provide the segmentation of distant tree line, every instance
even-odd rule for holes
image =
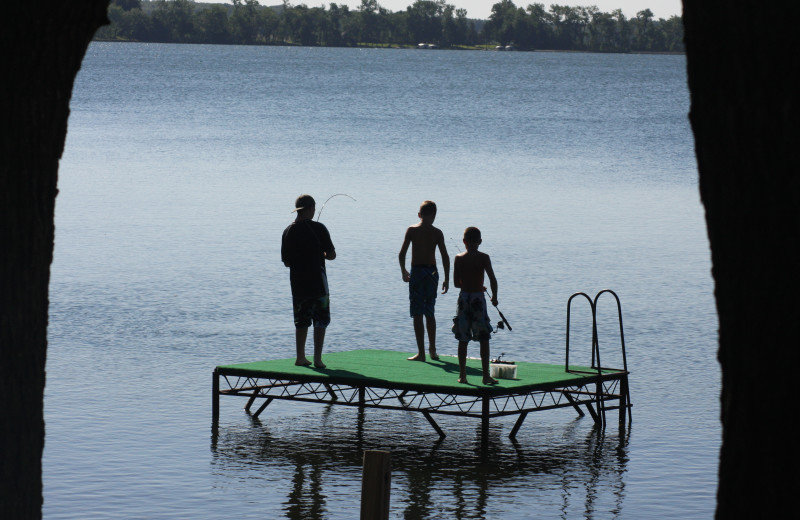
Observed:
[[[190,0],[113,0],[108,11],[111,24],[98,30],[95,39],[158,42],[264,45],[346,46],[371,45],[414,46],[420,43],[434,44],[440,47],[509,46],[523,50],[571,50],[621,52],[683,52],[683,25],[680,16],[656,20],[649,9],[638,12],[636,17],[627,19],[619,9],[607,14],[594,7],[575,7],[553,4],[547,9],[540,3],[529,4],[527,8],[517,7],[512,0],[503,0],[494,4],[489,20],[468,19],[466,9],[458,9],[442,0],[417,0],[403,11],[392,12],[380,6],[376,0],[361,0],[361,5],[355,10],[331,2],[328,8],[289,4],[288,0],[278,6],[260,6],[257,0],[232,0],[232,4],[198,4]]]

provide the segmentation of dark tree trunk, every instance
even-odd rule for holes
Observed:
[[[702,201],[705,207],[719,322],[719,360],[722,370],[722,446],[720,458],[717,518],[790,518],[796,514],[800,485],[797,469],[799,447],[797,429],[792,425],[797,408],[794,396],[800,333],[800,256],[797,252],[800,235],[800,182],[797,153],[800,143],[794,130],[798,123],[798,84],[793,76],[798,72],[797,2],[684,0],[685,38],[691,99],[690,119],[695,138]]]
[[[3,518],[24,519],[41,518],[42,496],[41,459],[44,442],[43,400],[47,338],[49,273],[54,243],[54,211],[58,163],[64,146],[72,85],[90,40],[98,27],[105,23],[108,0],[13,3],[4,6],[0,24],[2,90],[0,94],[0,248],[0,433],[0,508]]]

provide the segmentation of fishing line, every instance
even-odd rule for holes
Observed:
[[[318,222],[324,209],[326,204],[333,198],[339,196],[345,196],[349,198],[354,201],[356,201],[357,200],[353,197],[345,193],[338,193],[332,195],[323,203],[317,216],[316,222],[317,221]]]
[[[449,237],[451,241],[455,247],[459,254],[461,251],[457,243],[453,238],[452,236],[450,237]]]

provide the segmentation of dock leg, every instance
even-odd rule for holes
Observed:
[[[407,394],[409,390],[403,390],[397,397],[398,402],[402,405],[407,406],[406,402],[404,398]]]
[[[569,393],[563,392],[562,393],[570,403],[576,411],[580,417],[586,416],[585,415],[585,413],[581,410],[579,406],[574,399]]]
[[[273,397],[268,397],[259,409],[258,409],[252,417],[257,418],[268,405],[273,401]]]
[[[423,414],[428,421],[435,430],[436,430],[440,437],[440,439],[442,439],[446,437],[446,435],[432,417],[428,411],[422,411]]]
[[[484,396],[482,400],[481,430],[481,433],[484,440],[488,440],[489,419],[490,401],[489,396]]]
[[[362,386],[358,388],[359,397],[359,404],[360,406],[364,406],[365,402],[365,388],[366,387]]]
[[[325,383],[324,384],[324,385],[328,393],[331,397],[332,400],[334,401],[338,400],[338,397],[333,390],[329,384]]]
[[[598,381],[596,384],[596,389],[597,411],[598,415],[600,419],[600,424],[602,428],[606,428],[606,412],[604,399],[603,392],[604,390],[602,381]]]
[[[219,417],[219,375],[216,368],[213,373],[212,384],[212,423],[218,423]]]
[[[591,403],[586,402],[585,405],[596,425],[601,425],[601,419],[597,412],[594,409],[591,404]]]
[[[525,419],[528,413],[529,412],[521,412],[520,415],[513,428],[509,435],[510,440],[511,439],[515,439],[517,433]]]
[[[245,407],[245,411],[249,412],[252,405],[254,401],[258,395],[258,390],[255,390],[253,394],[249,399]]]
[[[624,426],[626,421],[627,399],[627,378],[620,379],[620,388],[619,411],[619,425]]]
[[[625,398],[625,407],[627,415],[628,421],[632,422],[632,418],[630,394],[630,390],[628,382],[628,378],[626,374],[622,380],[621,389],[621,393]],[[624,413],[621,409],[620,413],[623,414]],[[622,419],[624,425],[624,416]]]
[[[360,450],[363,443],[364,434],[365,418],[365,408],[360,405],[357,409],[357,417],[356,432],[357,444]]]

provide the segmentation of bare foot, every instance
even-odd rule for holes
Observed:
[[[321,360],[319,361],[315,361],[314,364],[315,368],[322,369],[326,368],[326,366]]]
[[[468,382],[466,377],[460,377],[457,381],[460,383],[465,384],[469,383]]]
[[[423,354],[417,354],[413,356],[406,359],[413,361],[423,361],[423,363],[426,359],[425,355]]]
[[[437,354],[435,350],[431,350],[433,351],[430,351],[430,358],[437,361],[440,359],[438,354]]]
[[[296,367],[297,366],[307,366],[311,365],[311,361],[305,358],[298,358],[295,362]]]
[[[488,385],[494,385],[499,384],[497,380],[489,376],[485,376],[483,379],[483,384]]]

